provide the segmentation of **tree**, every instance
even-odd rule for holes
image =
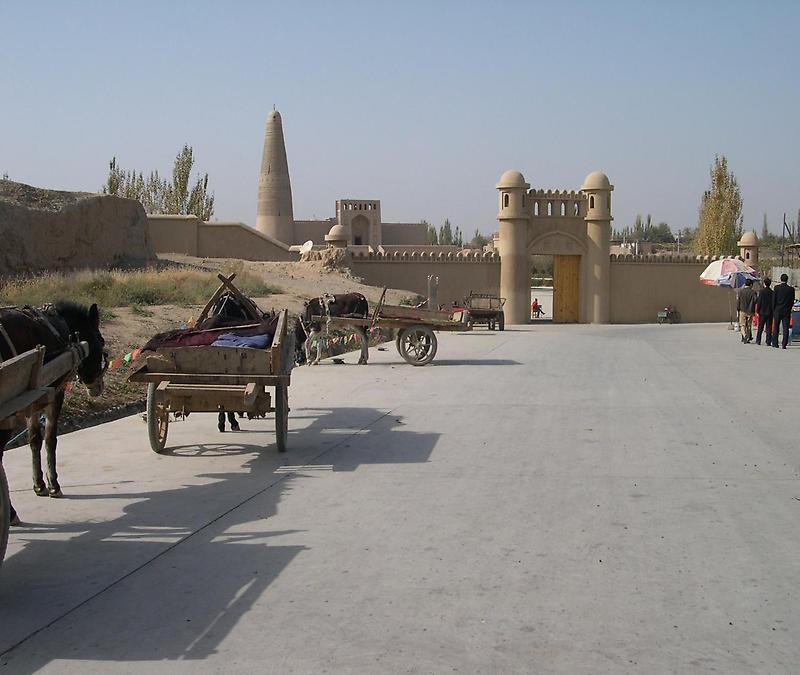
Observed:
[[[438,235],[437,231],[435,227],[425,220],[423,220],[420,222],[426,226],[427,230],[427,243],[430,245],[438,245]]]
[[[489,238],[484,235],[476,228],[474,235],[468,245],[472,248],[483,249],[489,242]]]
[[[439,234],[439,245],[453,245],[454,241],[453,236],[451,225],[449,219],[445,219],[444,224],[440,227]]]
[[[208,174],[197,176],[191,190],[189,186],[194,160],[192,147],[185,144],[176,157],[173,167],[172,180],[161,179],[157,170],[150,172],[146,181],[142,172],[127,171],[120,168],[115,157],[109,162],[109,173],[105,184],[102,189],[102,193],[141,201],[146,213],[157,214],[162,213],[186,215],[191,214],[204,221],[209,220],[214,213],[214,195],[208,191]]]
[[[697,232],[694,241],[694,249],[701,255],[714,255],[736,251],[736,244],[742,233],[742,202],[741,193],[735,175],[729,170],[726,156],[716,156],[710,171],[711,186],[704,193],[701,200]]]
[[[769,234],[767,214],[764,212],[763,217],[761,237],[762,242],[767,240],[769,238]]]
[[[459,227],[457,225],[453,236],[453,244],[463,248],[463,235]]]

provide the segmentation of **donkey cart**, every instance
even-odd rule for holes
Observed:
[[[18,355],[0,364],[0,429],[15,430],[25,418],[34,416],[53,402],[57,387],[51,386],[79,367],[80,362],[90,353],[87,342],[79,342],[63,353],[44,364],[45,348],[41,346]],[[0,566],[6,551],[10,522],[11,507],[7,482],[2,464],[0,464]],[[0,446],[0,456],[4,448]]]
[[[129,377],[129,381],[147,384],[146,416],[150,446],[155,453],[162,453],[166,445],[170,415],[184,418],[193,412],[217,412],[224,411],[246,413],[251,417],[263,416],[267,413],[275,412],[277,450],[286,452],[288,432],[288,391],[294,359],[293,333],[287,332],[288,314],[286,309],[279,312],[270,347],[256,348],[205,345],[166,347],[145,352],[136,360],[142,362]],[[238,328],[255,328],[265,317],[252,301],[244,296],[231,282],[233,278],[219,275],[222,283],[197,320],[198,325],[207,317],[209,310],[225,293],[230,293],[251,323]],[[203,331],[209,333],[235,332],[236,326]]]
[[[468,325],[486,324],[489,330],[494,330],[496,328],[503,332],[505,325],[503,307],[505,299],[491,294],[470,292],[470,294],[465,300],[465,320]]]
[[[375,327],[389,328],[397,331],[396,347],[401,357],[408,363],[415,366],[423,366],[433,361],[438,349],[438,342],[434,331],[462,331],[470,329],[461,319],[461,312],[451,313],[440,311],[434,311],[404,306],[384,305],[386,289],[385,288],[371,318],[362,319],[321,316],[311,317],[316,321],[327,324],[331,327],[363,326],[371,329]]]

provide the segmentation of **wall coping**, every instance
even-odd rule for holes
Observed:
[[[719,255],[713,256],[691,255],[664,255],[652,254],[644,255],[622,254],[611,254],[610,257],[611,262],[618,263],[638,263],[671,264],[684,263],[707,264],[720,259],[731,259],[744,260],[739,256],[733,256]]]
[[[471,264],[478,263],[500,263],[500,256],[493,252],[476,251],[467,253],[461,252],[457,253],[451,252],[433,252],[411,250],[365,253],[359,252],[353,252],[352,256],[353,262],[438,262]]]

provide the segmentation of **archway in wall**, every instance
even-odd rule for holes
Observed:
[[[581,258],[585,253],[583,243],[571,234],[557,231],[549,231],[535,238],[529,243],[528,252],[531,265],[541,275],[533,274],[531,288],[532,300],[542,295],[538,302],[543,306],[544,314],[538,319],[551,320],[555,323],[578,323],[581,317]],[[552,289],[548,295],[548,285]],[[549,279],[546,273],[550,271]]]
[[[351,222],[352,245],[368,245],[370,242],[370,224],[368,219],[363,215],[360,214],[355,216]]]

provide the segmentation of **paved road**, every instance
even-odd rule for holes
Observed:
[[[271,421],[243,422],[244,433],[220,435],[211,415],[172,425],[169,455],[156,456],[148,449],[144,424],[136,417],[64,436],[59,447],[64,500],[37,498],[28,489],[28,453],[17,449],[5,456],[16,504],[27,526],[14,530],[0,580],[0,673],[221,672],[485,672],[790,672],[800,663],[800,574],[797,389],[788,400],[790,378],[797,378],[800,346],[783,351],[744,345],[722,326],[537,326],[524,329],[442,336],[437,361],[424,369],[403,365],[394,351],[373,351],[370,367],[332,364],[297,370],[290,392],[291,452],[277,456]]]

